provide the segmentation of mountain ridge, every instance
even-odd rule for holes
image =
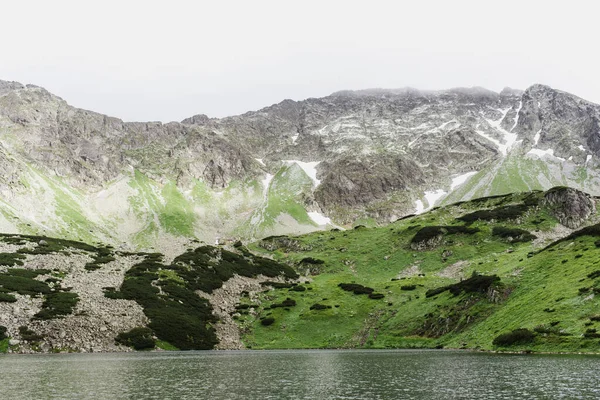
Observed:
[[[286,100],[259,110],[221,119],[197,115],[179,122],[129,122],[69,106],[64,100],[37,86],[3,81],[0,85],[0,162],[7,173],[0,181],[0,227],[9,232],[53,234],[88,241],[101,240],[115,244],[132,243],[136,248],[160,244],[165,239],[198,237],[211,243],[216,238],[255,238],[282,233],[301,233],[320,228],[325,219],[342,226],[382,224],[435,205],[518,190],[546,189],[558,185],[570,186],[599,194],[600,182],[595,172],[600,140],[596,134],[600,113],[597,105],[543,85],[534,85],[524,91],[506,88],[499,93],[479,88],[459,88],[436,91],[418,91],[411,89],[382,90],[386,95],[369,95],[374,89],[299,101]],[[293,164],[308,166],[315,179],[292,174],[296,180],[314,179],[311,187],[285,181],[286,171]],[[31,202],[31,193],[45,201],[35,209],[23,204]],[[269,190],[270,177],[282,173],[276,191]],[[266,219],[256,216],[268,203],[272,209]],[[105,206],[108,197],[115,206]]]

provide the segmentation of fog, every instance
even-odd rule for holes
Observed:
[[[600,56],[596,45],[598,5],[590,1],[509,1],[496,2],[468,1],[309,1],[298,2],[268,1],[96,1],[2,1],[0,79],[39,85],[62,97],[71,104],[128,120],[178,120],[200,113],[220,117],[261,108],[288,98],[296,100],[324,96],[336,91],[349,89],[413,87],[423,89],[441,89],[460,86],[480,86],[499,91],[506,86],[524,89],[534,83],[543,83],[600,103]]]

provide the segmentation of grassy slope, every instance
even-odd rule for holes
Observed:
[[[525,229],[535,234],[552,229],[558,222],[539,207],[532,206],[521,220],[498,223],[478,221],[471,225],[481,231],[471,235],[458,234],[445,236],[445,243],[426,251],[411,250],[409,242],[421,225],[462,225],[455,218],[478,208],[492,209],[501,205],[520,203],[529,195],[519,194],[483,201],[465,203],[435,210],[429,213],[400,221],[383,228],[322,232],[297,237],[293,246],[271,252],[275,258],[296,264],[305,257],[319,258],[326,263],[312,267],[319,270],[306,292],[295,292],[284,289],[271,290],[260,297],[263,304],[256,306],[260,317],[270,316],[275,318],[275,324],[261,327],[258,319],[244,314],[239,320],[246,333],[244,337],[245,343],[253,348],[394,347],[431,347],[438,346],[496,349],[491,340],[500,334],[519,327],[551,332],[537,334],[534,342],[512,348],[557,351],[600,351],[598,339],[585,339],[581,336],[588,329],[600,328],[600,323],[591,321],[589,317],[600,312],[600,304],[590,291],[580,295],[579,288],[596,285],[587,275],[600,267],[600,250],[596,248],[593,237],[583,237],[527,257],[534,249],[531,243],[510,244],[490,234],[494,226]],[[466,261],[461,275],[468,278],[473,271],[486,275],[498,274],[502,281],[497,290],[500,301],[495,303],[485,294],[462,294],[456,297],[447,292],[428,298],[424,297],[426,290],[457,282],[459,277],[447,278],[438,275],[442,270],[460,261]],[[337,285],[343,282],[353,282],[368,286],[385,295],[385,299],[375,300],[340,290]],[[289,296],[298,302],[295,307],[268,309],[270,304],[280,302]],[[423,275],[391,281],[412,266],[416,266]],[[314,303],[332,305],[329,310],[309,310]],[[410,291],[400,289],[407,285],[416,285],[416,289]],[[254,246],[254,251],[266,251],[260,247]],[[538,192],[534,197],[539,198],[544,194]],[[443,256],[444,249],[452,252]],[[434,332],[445,332],[440,337]]]
[[[261,206],[253,212],[237,231],[242,236],[248,236],[261,237],[277,229],[278,222],[278,218],[285,215],[289,216],[300,225],[316,228],[316,224],[311,220],[307,213],[305,206],[301,201],[303,195],[308,196],[311,190],[312,185],[312,181],[298,165],[294,164],[280,168],[271,181],[268,188],[263,188],[266,192]]]
[[[456,202],[485,196],[512,193],[520,191],[543,190],[556,186],[568,186],[589,192],[597,192],[600,183],[594,174],[587,174],[587,167],[580,167],[570,170],[560,161],[550,158],[543,160],[536,157],[526,156],[513,152],[496,164],[491,165],[480,171],[465,183],[452,192],[442,201],[442,205],[448,205]]]

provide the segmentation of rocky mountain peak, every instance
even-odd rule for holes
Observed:
[[[207,125],[214,119],[209,118],[207,115],[203,114],[198,114],[191,117],[185,119],[181,121],[182,124],[189,125],[198,125],[202,126]]]
[[[524,92],[523,90],[511,88],[509,87],[505,87],[500,93],[501,96],[521,96]]]
[[[1,96],[11,91],[25,88],[25,86],[18,82],[0,80],[0,96]]]

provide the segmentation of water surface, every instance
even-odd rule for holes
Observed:
[[[568,355],[503,355],[467,352],[431,350],[370,351],[366,350],[296,350],[292,351],[231,351],[93,354],[35,355],[0,355],[1,399],[299,399],[588,399],[600,399],[600,357]]]

